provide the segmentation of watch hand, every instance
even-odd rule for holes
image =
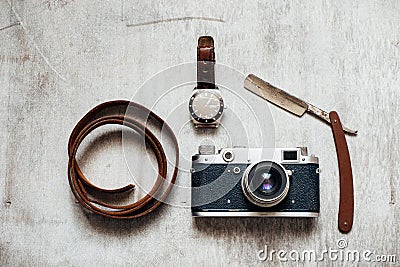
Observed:
[[[209,105],[212,99],[211,97],[210,97],[207,102],[206,105],[207,107]]]

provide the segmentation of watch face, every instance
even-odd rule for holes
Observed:
[[[215,121],[222,116],[222,112],[224,107],[223,101],[219,93],[220,92],[214,92],[211,90],[200,90],[193,95],[190,100],[189,107],[190,112],[193,118],[198,121],[204,123],[211,123]]]

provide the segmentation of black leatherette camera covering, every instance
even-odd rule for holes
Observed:
[[[293,170],[293,175],[289,178],[290,182],[289,191],[285,199],[280,203],[275,206],[267,208],[259,207],[249,202],[245,197],[242,191],[241,182],[244,172],[249,165],[245,164],[214,164],[210,165],[193,163],[192,181],[192,212],[205,211],[235,211],[292,212],[319,212],[320,208],[319,179],[318,164],[282,164],[286,170]],[[236,174],[232,171],[234,167],[240,167],[240,173]],[[214,182],[211,186],[204,187],[204,185]],[[210,199],[215,200],[207,204]]]

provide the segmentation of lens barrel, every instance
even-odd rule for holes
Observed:
[[[289,178],[283,166],[275,162],[267,161],[263,161],[258,163],[250,165],[246,170],[242,178],[242,190],[246,198],[252,203],[260,207],[271,207],[280,203],[286,196],[289,190]]]

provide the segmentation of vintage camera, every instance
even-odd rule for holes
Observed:
[[[252,216],[259,217],[318,217],[320,208],[319,177],[319,168],[318,157],[307,154],[307,148],[225,148],[215,153],[215,146],[199,146],[199,153],[192,157],[192,215],[196,217],[248,217]]]

